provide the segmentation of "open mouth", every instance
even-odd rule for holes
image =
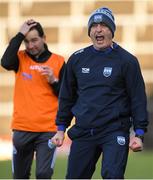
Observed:
[[[97,34],[96,39],[98,42],[100,41],[103,41],[104,40],[104,36],[102,35],[98,35]]]

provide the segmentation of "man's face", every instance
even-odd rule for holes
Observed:
[[[26,49],[26,51],[32,55],[37,57],[38,56],[43,52],[45,48],[44,49],[45,37],[40,37],[37,30],[36,29],[32,29],[34,30],[29,31],[26,36],[24,40],[25,45]]]
[[[112,33],[110,29],[103,23],[96,23],[92,25],[90,32],[90,37],[93,43],[93,46],[96,48],[94,49],[101,50],[102,50],[110,46],[111,46],[112,42]]]

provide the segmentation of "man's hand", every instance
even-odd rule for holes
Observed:
[[[141,139],[137,137],[131,137],[130,140],[129,146],[131,150],[135,152],[140,151],[144,150],[143,149],[143,143]]]
[[[19,32],[23,34],[24,36],[29,32],[30,28],[36,25],[38,23],[36,22],[32,19],[29,20],[23,23],[23,25],[21,27]]]
[[[53,70],[48,66],[43,66],[41,72],[41,74],[46,76],[48,83],[53,84],[54,82],[58,82],[58,80],[54,75]]]
[[[57,131],[57,133],[53,136],[51,140],[53,144],[54,144],[58,147],[62,146],[65,136],[64,135],[64,131]]]

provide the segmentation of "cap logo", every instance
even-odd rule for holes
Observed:
[[[109,17],[113,22],[114,20],[112,16],[113,15],[109,13],[112,13],[108,11],[103,9],[99,9],[95,11],[97,12],[95,13],[100,13],[104,14]]]
[[[97,22],[102,22],[102,15],[95,15],[94,18],[94,22],[99,23]]]

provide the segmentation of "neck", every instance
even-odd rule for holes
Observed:
[[[96,49],[98,51],[104,51],[108,49],[109,48],[113,48],[113,42],[110,43],[105,46],[101,47],[100,48],[94,45],[93,44],[94,49]]]
[[[34,55],[34,57],[38,59],[41,54],[45,51],[45,49],[41,49],[43,50],[38,53],[40,54]]]

